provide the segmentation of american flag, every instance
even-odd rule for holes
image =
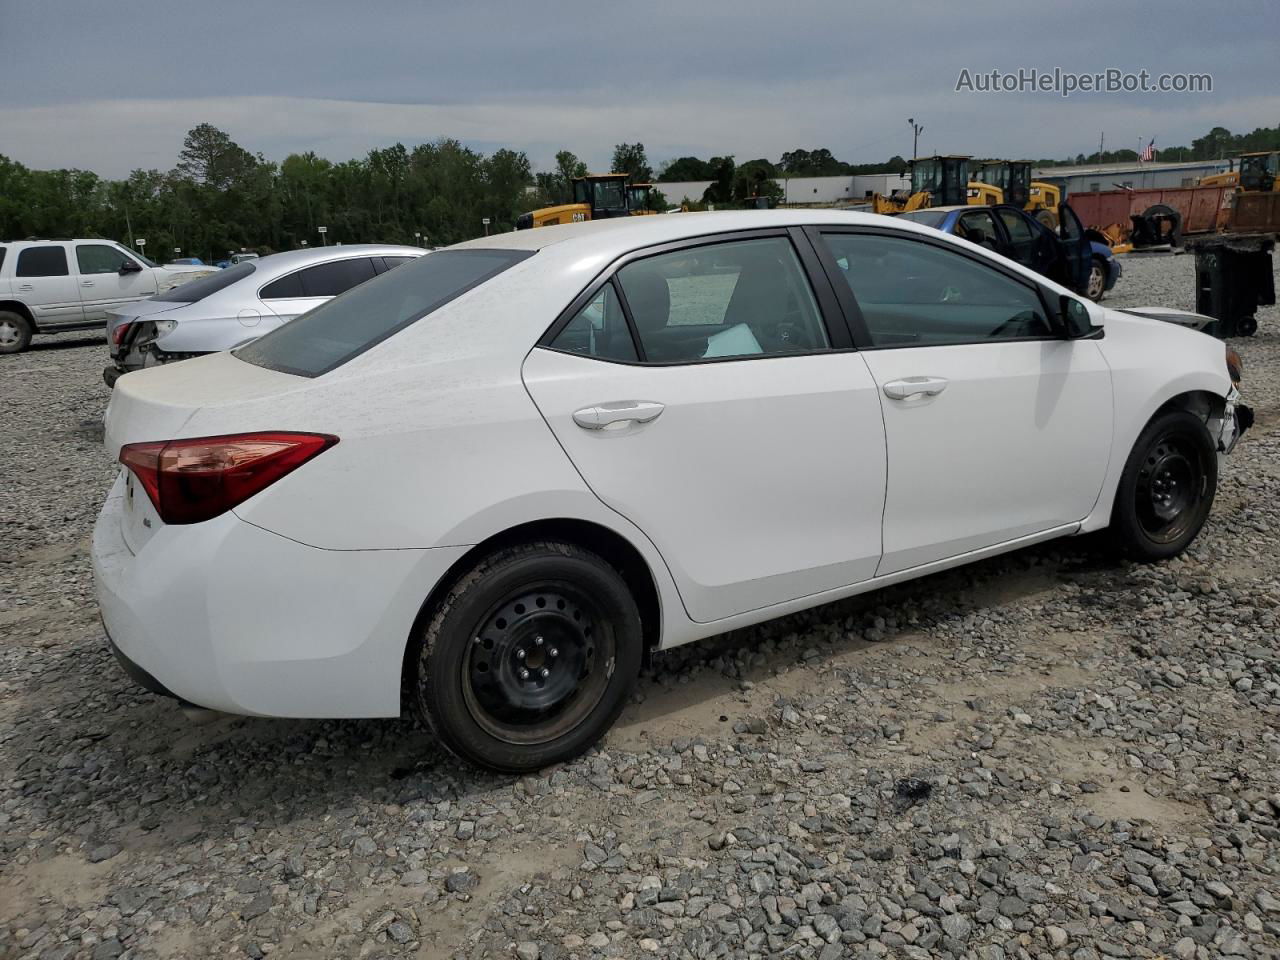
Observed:
[[[1140,156],[1140,162],[1151,162],[1155,160],[1156,156],[1156,152],[1154,148],[1154,137],[1143,150]]]

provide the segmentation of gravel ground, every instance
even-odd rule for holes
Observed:
[[[1273,541],[1280,529],[1280,311],[1263,310],[1259,336],[1236,344],[1246,359],[1246,392],[1260,422],[1230,460],[1208,528],[1184,558],[1154,567],[1116,565],[1091,537],[1030,550],[672,652],[642,679],[636,700],[601,749],[573,764],[518,780],[476,773],[445,756],[412,721],[294,722],[214,716],[194,725],[173,705],[133,688],[104,650],[86,557],[90,527],[113,470],[97,444],[105,396],[100,336],[63,338],[1,363],[3,505],[0,524],[0,956],[32,958],[199,957],[731,957],[1173,957],[1280,957],[1280,558]],[[1192,306],[1192,257],[1131,257],[1110,304]]]

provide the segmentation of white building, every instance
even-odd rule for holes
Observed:
[[[814,177],[794,177],[776,178],[775,182],[782,192],[782,203],[792,205],[813,205],[830,206],[836,204],[865,202],[875,193],[888,194],[896,190],[909,188],[909,178],[887,173],[879,174]],[[685,200],[700,202],[705,191],[714,181],[659,182],[654,185],[666,198],[668,203],[678,205]]]
[[[1124,188],[1133,189],[1144,189],[1194,186],[1200,178],[1228,170],[1229,162],[1225,160],[1215,161],[1211,160],[1173,163],[1155,162],[1141,164],[1133,162],[1078,166],[1046,167],[1033,169],[1033,179],[1058,183],[1068,196],[1072,193],[1105,191]]]

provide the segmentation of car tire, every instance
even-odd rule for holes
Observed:
[[[1180,555],[1199,533],[1210,511],[1216,493],[1217,463],[1216,447],[1202,419],[1183,410],[1173,410],[1157,415],[1141,432],[1126,462],[1115,497],[1111,521],[1112,534],[1120,551],[1131,559],[1142,562],[1154,562]]]
[[[1100,257],[1094,256],[1091,260],[1089,277],[1087,283],[1085,294],[1089,299],[1095,302],[1101,302],[1105,295],[1108,272],[1106,264]]]
[[[452,585],[414,641],[406,671],[407,691],[416,711],[447,748],[466,761],[504,773],[527,773],[577,756],[596,743],[617,719],[634,687],[642,658],[641,620],[636,602],[618,571],[599,556],[576,545],[558,542],[539,542],[503,548],[485,557]]]
[[[1035,219],[1048,228],[1056,231],[1059,225],[1059,221],[1056,212],[1047,208],[1040,208],[1035,211],[1033,215]]]
[[[33,330],[30,320],[18,313],[10,311],[0,311],[0,354],[13,354],[21,352],[26,349],[30,342]]]

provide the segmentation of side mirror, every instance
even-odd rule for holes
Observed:
[[[1067,295],[1061,295],[1059,299],[1059,319],[1064,336],[1069,339],[1073,339],[1086,336],[1093,330],[1093,326],[1089,309],[1082,301]]]
[[[129,259],[123,260],[119,269],[119,274],[122,275],[133,273],[141,272],[142,268],[136,261]]]

